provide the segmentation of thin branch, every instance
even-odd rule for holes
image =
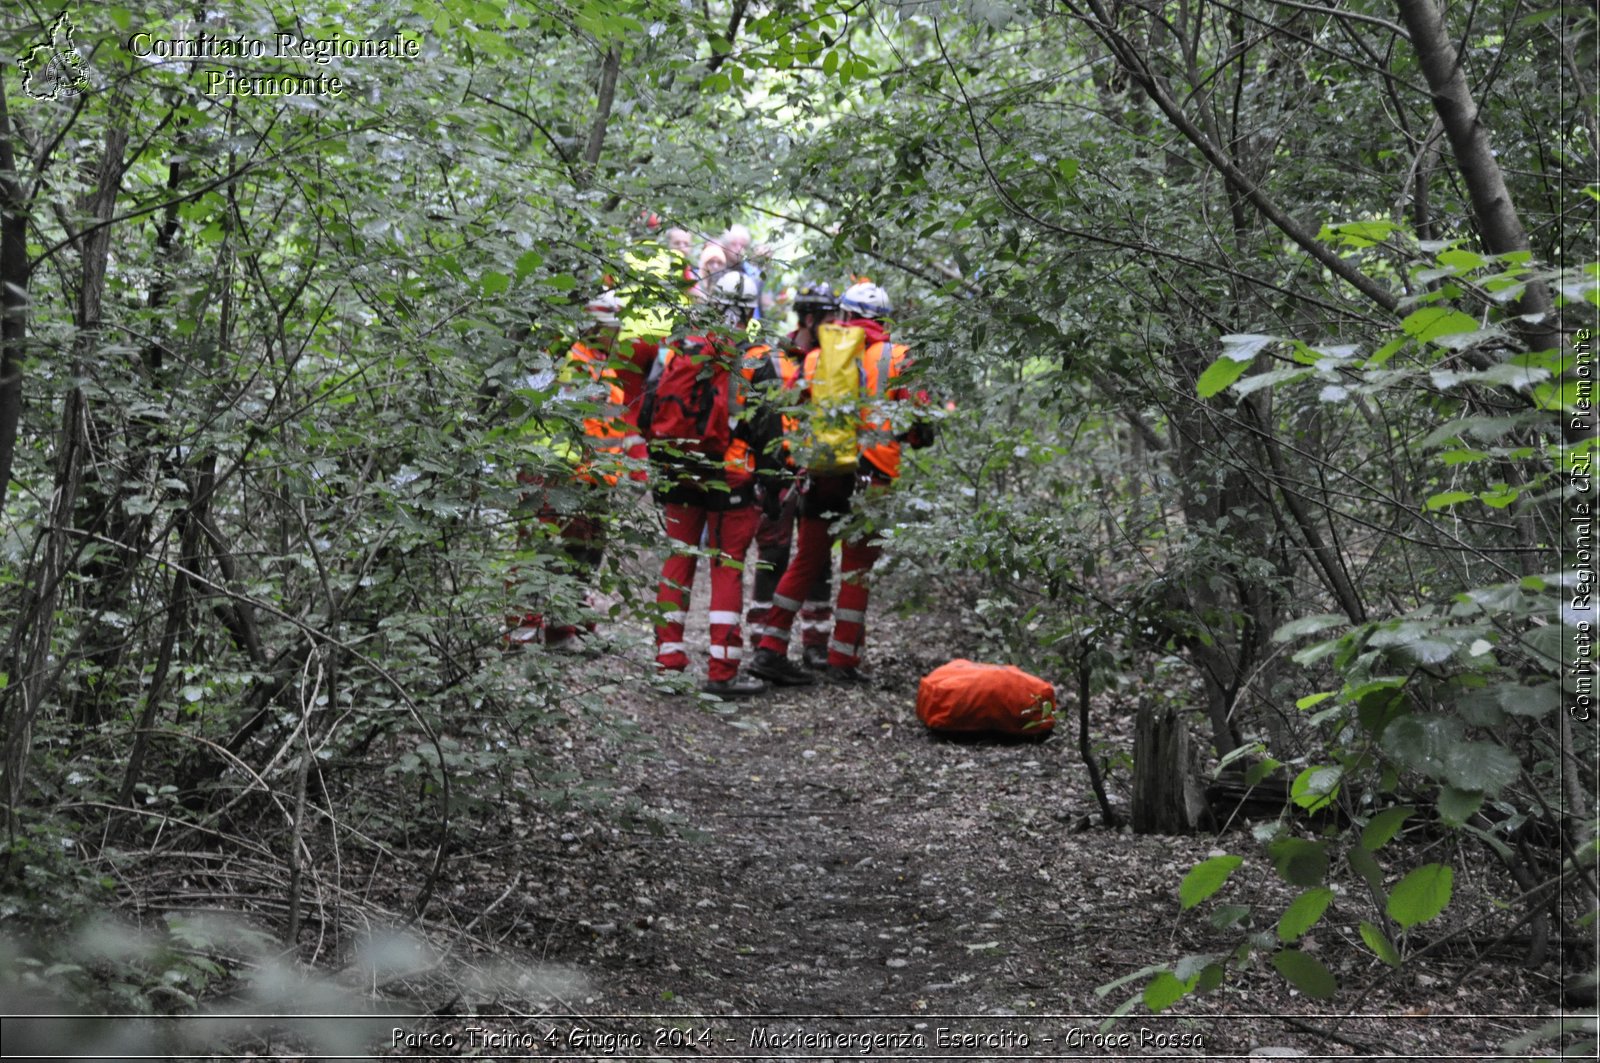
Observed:
[[[584,154],[583,181],[587,182],[598,164],[611,114],[620,62],[620,45],[613,45],[606,53],[603,61],[598,92],[597,109]]]
[[[1367,23],[1385,29],[1401,39],[1409,40],[1409,35],[1405,29],[1397,24],[1375,16],[1333,8],[1327,5],[1303,3],[1292,0],[1267,0],[1274,6],[1285,7],[1324,15],[1343,20]]]
[[[1120,33],[1100,0],[1086,0],[1095,17],[1078,15],[1111,50],[1127,73],[1140,84],[1176,129],[1269,221],[1327,269],[1354,287],[1379,307],[1392,313],[1398,308],[1399,299],[1386,288],[1354,267],[1317,239],[1314,234],[1292,218],[1254,182],[1249,179],[1210,138],[1197,128],[1161,85],[1161,80],[1152,73],[1127,38]]]

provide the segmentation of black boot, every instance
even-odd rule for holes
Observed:
[[[752,674],[780,686],[805,686],[815,683],[815,677],[790,661],[786,656],[767,649],[758,649],[747,670]]]
[[[725,698],[741,698],[765,693],[768,688],[767,684],[759,679],[746,675],[737,675],[727,680],[707,680],[701,687],[701,691]]]

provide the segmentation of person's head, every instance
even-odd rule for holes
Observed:
[[[868,318],[880,321],[890,316],[893,312],[892,304],[887,293],[879,286],[869,281],[863,281],[853,285],[844,292],[839,301],[839,309],[843,318]]]
[[[680,227],[672,227],[667,230],[665,236],[669,248],[673,251],[688,257],[693,245],[693,237],[688,231]]]
[[[729,264],[726,252],[722,246],[715,242],[707,242],[701,249],[698,264],[702,278],[707,278],[728,268]]]
[[[819,324],[831,321],[837,321],[839,316],[838,297],[827,281],[801,286],[793,301],[798,328],[814,335]]]
[[[608,288],[590,299],[585,305],[585,311],[589,319],[589,325],[585,335],[599,345],[608,346],[616,337],[620,328],[620,302],[614,290]]]
[[[725,250],[727,261],[730,266],[737,264],[743,259],[752,239],[748,228],[740,224],[735,224],[730,226],[718,241]]]
[[[756,281],[739,270],[729,269],[715,276],[708,299],[719,312],[720,322],[729,328],[741,330],[746,328],[753,316],[759,297],[759,287]]]

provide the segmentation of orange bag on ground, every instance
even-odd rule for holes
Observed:
[[[933,730],[959,733],[990,732],[1012,735],[1043,736],[1054,727],[1055,691],[1051,683],[1009,665],[990,665],[957,658],[931,672],[921,680],[917,701],[917,714],[924,724]]]

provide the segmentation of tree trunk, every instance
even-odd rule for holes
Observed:
[[[14,834],[17,808],[22,796],[34,720],[53,692],[55,672],[49,665],[55,649],[57,601],[73,557],[69,542],[82,481],[89,431],[87,401],[81,387],[75,387],[66,395],[54,486],[42,549],[27,578],[26,602],[11,636],[10,657],[17,664],[18,681],[0,696],[0,719],[5,723],[2,791],[7,804],[8,827]],[[101,314],[115,205],[123,174],[128,132],[114,127],[106,133],[105,148],[94,189],[84,206],[90,222],[77,240],[81,261],[81,285],[75,315],[75,331],[70,376],[80,378],[99,343]]]
[[[620,64],[620,46],[614,45],[605,53],[598,92],[597,111],[590,132],[584,156],[583,182],[586,186],[592,179],[603,149],[605,135],[614,101],[615,90]]]
[[[26,198],[17,169],[3,80],[0,78],[0,513],[4,512],[12,471],[22,403],[22,371],[27,324],[28,291],[30,271],[26,245],[28,215]]]
[[[1432,94],[1432,102],[1450,143],[1471,202],[1486,251],[1497,254],[1529,250],[1529,241],[1519,218],[1466,79],[1461,58],[1446,33],[1443,18],[1435,0],[1398,0],[1398,6]],[[1531,349],[1546,349],[1559,346],[1559,337],[1549,317],[1552,307],[1549,292],[1541,281],[1530,280],[1518,305],[1519,314],[1545,314],[1544,320],[1518,326]]]
[[[1205,805],[1194,778],[1187,731],[1179,714],[1170,706],[1158,712],[1147,704],[1139,709],[1135,731],[1132,823],[1135,834],[1190,834],[1202,817]]]

